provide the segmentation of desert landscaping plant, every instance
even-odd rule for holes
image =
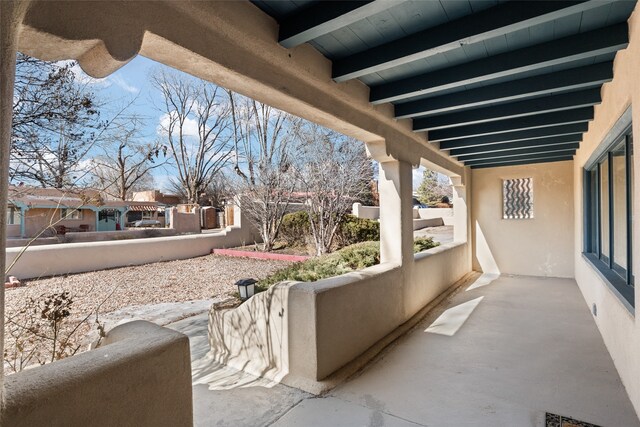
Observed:
[[[371,169],[371,162],[367,157],[364,144],[331,130],[310,122],[306,122],[297,128],[298,150],[302,159],[296,170],[297,180],[305,195],[305,208],[309,215],[309,227],[311,236],[316,249],[316,255],[328,254],[334,245],[334,240],[343,221],[355,201],[360,201],[370,191]]]
[[[380,241],[367,241],[348,246],[330,254],[312,258],[306,261],[293,264],[277,271],[258,282],[258,290],[262,291],[275,284],[284,281],[292,281],[311,282],[363,269],[380,263]],[[416,238],[414,245],[414,254],[440,245],[430,238]]]
[[[89,320],[95,313],[90,313],[82,318],[73,320],[73,309],[74,297],[67,291],[62,291],[49,294],[43,294],[36,298],[28,298],[21,307],[13,311],[8,311],[5,315],[5,345],[3,357],[6,372],[19,372],[32,365],[42,365],[74,355],[86,344],[82,339],[84,335],[91,326]],[[95,314],[95,324],[100,338],[104,337],[104,328]]]

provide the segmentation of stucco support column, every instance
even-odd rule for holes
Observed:
[[[0,5],[0,148],[0,225],[0,270],[2,274],[4,284],[6,263],[6,234],[9,172],[9,161],[11,141],[11,134],[13,99],[15,76],[18,30],[28,6],[28,1],[1,0]],[[0,286],[0,354],[4,353],[4,307],[5,303],[4,286]],[[4,405],[4,390],[3,373],[0,369],[0,424],[2,416],[1,412]]]
[[[20,209],[20,237],[25,239],[26,235],[26,215],[27,209],[26,211],[25,207],[21,206]]]
[[[463,185],[461,177],[451,177],[453,200],[454,234],[453,232],[454,242],[466,242],[468,238],[468,224],[470,216],[469,211],[470,204],[468,201],[468,180],[466,181],[467,185]]]
[[[390,262],[409,266],[413,261],[413,221],[412,198],[412,165],[407,162],[395,160],[379,162],[379,179],[378,188],[380,199],[380,228],[381,262]]]

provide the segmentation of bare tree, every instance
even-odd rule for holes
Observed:
[[[81,163],[92,147],[98,135],[108,124],[101,121],[99,112],[100,108],[93,93],[87,90],[86,85],[80,82],[72,70],[74,63],[60,64],[38,60],[18,53],[16,69],[16,82],[14,95],[10,178],[14,181],[22,181],[35,182],[44,187],[62,188],[69,186],[79,178],[75,175],[81,172]]]
[[[162,110],[164,114],[160,129],[166,139],[177,173],[176,179],[184,190],[189,203],[198,203],[201,195],[224,167],[228,165],[233,155],[232,129],[229,104],[222,89],[208,82],[197,81],[190,77],[158,71],[152,78],[152,83],[161,93],[163,100]]]
[[[142,184],[147,184],[150,180],[152,171],[166,164],[167,147],[162,145],[159,141],[152,143],[145,143],[141,134],[141,129],[144,124],[141,118],[136,116],[131,116],[119,121],[108,135],[104,144],[102,144],[103,155],[94,158],[94,164],[93,173],[98,187],[110,196],[126,201],[131,195],[132,191]]]
[[[240,206],[247,217],[258,229],[263,241],[263,249],[269,252],[272,248],[296,186],[293,168],[294,159],[290,147],[298,119],[286,113],[266,105],[228,91],[233,120],[236,154],[234,167],[237,177],[234,188],[236,195],[240,202]]]
[[[313,123],[308,122],[298,130],[300,148],[298,149],[304,159],[296,171],[301,187],[306,193],[307,202],[305,205],[309,215],[310,228],[318,256],[329,252],[339,227],[355,201],[359,200],[370,191],[369,186],[371,179],[371,160],[367,158],[364,144]]]

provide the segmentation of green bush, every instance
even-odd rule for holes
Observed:
[[[367,267],[380,263],[379,255],[380,251],[378,242],[363,242],[320,257],[312,258],[306,261],[293,264],[277,271],[266,278],[258,282],[258,290],[263,290],[274,284],[287,280],[310,282],[336,276]]]
[[[414,240],[414,253],[422,252],[422,251],[433,248],[434,247],[439,246],[439,242],[434,242],[432,237],[419,237]]]
[[[293,264],[277,271],[266,278],[258,282],[258,291],[266,290],[271,285],[288,280],[306,282],[311,282],[339,275],[369,267],[380,263],[380,246],[379,241],[367,241],[348,246],[330,254],[310,259],[306,261]],[[438,246],[439,242],[434,242],[432,238],[421,237],[414,240],[414,253],[420,252]]]
[[[338,230],[336,238],[339,247],[344,247],[362,242],[379,241],[380,237],[380,226],[378,221],[362,218],[358,218],[352,215],[347,215]]]
[[[307,244],[307,239],[310,235],[309,217],[307,211],[299,211],[284,215],[282,223],[280,227],[278,237],[285,242],[287,246],[299,246]]]
[[[355,244],[344,248],[334,253],[339,256],[341,263],[347,266],[352,270],[358,270],[372,266],[380,263],[380,245],[378,241],[368,241]]]

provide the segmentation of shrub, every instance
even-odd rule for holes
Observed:
[[[268,277],[258,282],[258,290],[264,290],[274,284],[287,280],[310,282],[347,273],[351,271],[368,267],[380,263],[379,255],[380,251],[378,242],[364,242],[339,250],[334,253],[310,259],[306,261],[293,264],[277,271]]]
[[[309,217],[307,211],[299,211],[284,215],[279,231],[278,237],[283,240],[289,246],[296,246],[305,245],[307,238],[310,234]]]
[[[338,246],[343,247],[362,242],[375,241],[379,241],[380,237],[380,226],[378,221],[362,218],[358,218],[352,215],[347,215],[339,228],[336,238]]]
[[[414,240],[414,253],[422,252],[422,251],[433,248],[434,247],[439,246],[439,242],[434,242],[432,237],[419,237]]]
[[[380,245],[378,241],[369,241],[355,244],[344,248],[336,253],[340,256],[341,261],[345,264],[352,270],[357,270],[369,267],[380,263]]]

